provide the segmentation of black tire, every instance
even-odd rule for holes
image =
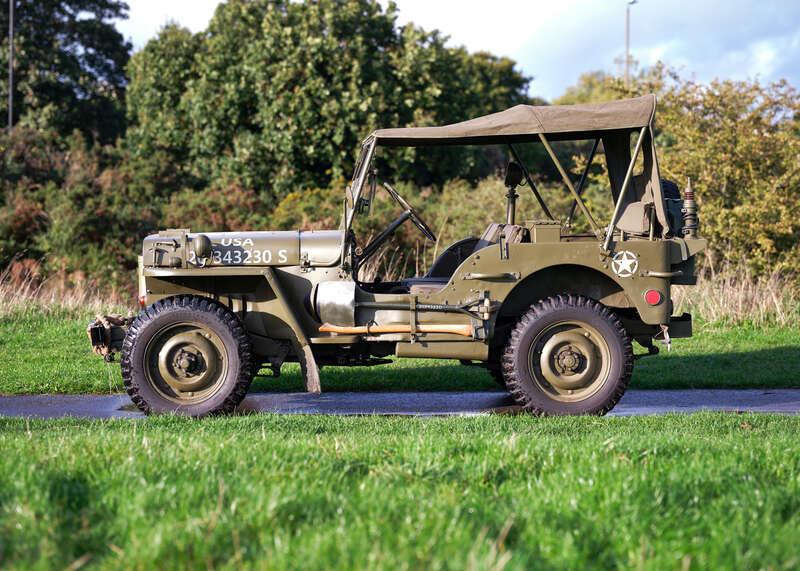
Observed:
[[[183,295],[158,301],[140,312],[128,329],[123,343],[121,363],[122,375],[126,391],[138,408],[148,414],[171,412],[197,417],[231,413],[244,398],[252,381],[253,370],[251,342],[240,320],[224,306],[213,300],[197,296]],[[176,377],[187,383],[202,381],[210,386],[200,385],[184,392],[175,388]],[[183,358],[178,366],[178,356]]]
[[[501,362],[506,386],[512,396],[525,410],[538,415],[563,415],[604,414],[613,408],[625,392],[630,380],[634,362],[632,344],[621,322],[612,311],[595,300],[575,295],[558,295],[544,300],[532,306],[519,320],[508,341]]]

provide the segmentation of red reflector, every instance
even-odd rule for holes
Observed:
[[[663,297],[660,291],[654,290],[648,290],[644,292],[644,296],[646,303],[652,306],[655,306],[659,304],[663,301]]]
[[[146,297],[145,295],[141,295],[140,297],[139,295],[138,301],[140,308],[145,308],[146,304]]]

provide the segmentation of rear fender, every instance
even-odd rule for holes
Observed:
[[[502,321],[519,316],[532,304],[550,296],[564,293],[586,296],[612,308],[630,310],[635,310],[641,320],[648,324],[668,323],[672,307],[669,295],[670,287],[668,279],[649,277],[618,279],[593,267],[580,265],[557,265],[543,268],[524,277],[511,291],[502,304],[498,319]],[[655,306],[648,305],[643,294],[649,289],[656,289],[663,293],[663,301]]]

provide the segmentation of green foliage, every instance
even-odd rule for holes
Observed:
[[[53,129],[65,137],[77,128],[90,138],[95,138],[110,143],[125,132],[124,107],[125,70],[131,47],[115,27],[112,20],[127,17],[128,4],[119,0],[37,0],[33,2],[16,2],[15,17],[15,122],[36,128]],[[0,4],[0,29],[8,30],[9,2]],[[0,77],[0,97],[5,101],[8,93],[7,67],[3,67]],[[9,47],[6,38],[2,45],[2,60],[7,62]]]
[[[187,30],[174,25],[167,25],[160,32],[157,38],[147,43],[144,48],[131,59],[128,70],[131,79],[126,94],[128,120],[136,128],[128,129],[125,145],[138,157],[147,158],[159,152],[165,153],[181,178],[188,178],[188,135],[193,127],[188,119],[183,98],[186,85],[196,77],[194,70],[194,58],[201,45],[200,36],[194,36]]]
[[[258,230],[266,227],[265,205],[254,191],[232,185],[226,188],[212,188],[202,191],[186,189],[171,195],[169,203],[164,209],[163,224],[169,227],[184,227],[199,231],[225,231]]]
[[[268,220],[271,227],[277,230],[304,229],[315,230],[334,229],[340,224],[343,212],[344,181],[336,181],[329,187],[290,192],[276,207]]]
[[[447,46],[445,35],[409,24],[398,28],[394,4],[384,10],[375,0],[230,0],[219,6],[206,31],[196,34],[170,24],[129,61],[127,95],[123,72],[129,48],[109,20],[125,16],[127,5],[117,0],[47,0],[20,5],[17,14],[20,127],[0,137],[0,266],[17,256],[45,259],[46,269],[128,282],[142,236],[162,226],[212,230],[268,228],[335,228],[340,222],[343,191],[361,140],[375,127],[452,123],[524,102],[529,81],[509,59]],[[744,264],[754,276],[800,272],[800,171],[799,102],[797,91],[785,83],[715,81],[702,86],[660,65],[637,74],[628,90],[619,78],[599,72],[585,74],[556,103],[586,103],[652,92],[659,95],[656,141],[663,175],[682,184],[690,176],[700,204],[701,232],[711,241],[707,257],[712,267]],[[390,255],[369,271],[386,276],[423,272],[448,242],[480,233],[490,222],[504,219],[504,190],[496,177],[507,160],[506,148],[381,149],[375,158],[382,178],[392,181],[425,216],[440,235],[439,244],[428,243],[407,223],[385,249]],[[564,220],[572,202],[540,144],[518,147],[555,216]],[[607,175],[598,155],[583,196],[597,219],[607,221],[610,210]],[[371,217],[358,219],[356,230],[363,246],[400,210],[381,191]],[[590,147],[584,143],[556,143],[555,150],[577,183]],[[520,219],[543,217],[527,188],[521,187]],[[588,222],[577,213],[574,229],[588,231]],[[130,124],[125,138],[111,145],[125,125]],[[2,5],[0,19],[7,18],[7,5]]]
[[[258,191],[267,204],[276,205],[287,193],[304,188],[328,186],[332,180],[349,176],[357,146],[369,131],[380,126],[445,123],[501,109],[524,100],[528,80],[517,71],[512,60],[445,47],[443,37],[411,26],[396,28],[394,7],[384,11],[375,0],[323,0],[318,2],[254,1],[231,0],[219,7],[206,32],[197,35],[169,26],[132,58],[128,113],[133,125],[128,134],[132,148],[143,156],[157,148],[167,151],[191,187],[236,185]],[[439,183],[455,176],[474,177],[488,172],[479,152],[444,152],[418,159],[413,151],[390,163],[404,178]]]
[[[708,85],[687,82],[666,93],[663,99],[665,111],[660,122],[664,127],[659,138],[664,174],[671,178],[690,177],[699,197],[702,233],[710,240],[712,260],[715,264],[746,262],[756,273],[767,274],[776,269],[800,272],[800,169],[797,164],[800,153],[800,99],[796,90],[784,82],[763,87],[756,83],[715,81]]]
[[[116,283],[129,280],[129,271],[135,267],[141,239],[157,225],[165,198],[159,189],[173,185],[169,168],[156,154],[146,161],[129,156],[119,147],[89,145],[79,132],[66,139],[51,131],[39,131],[18,127],[10,134],[0,135],[3,175],[0,184],[0,262],[5,264],[18,255],[45,259],[47,269],[69,274],[78,272]]]

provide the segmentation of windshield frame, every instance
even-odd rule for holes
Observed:
[[[374,154],[376,142],[374,137],[368,137],[362,144],[360,153],[354,171],[352,178],[347,191],[345,213],[345,222],[344,227],[346,234],[350,231],[360,197]]]

